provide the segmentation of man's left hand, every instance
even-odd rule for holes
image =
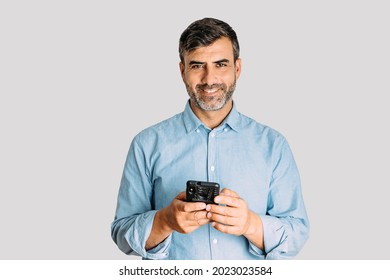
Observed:
[[[213,227],[221,232],[238,236],[243,235],[257,246],[262,249],[264,248],[263,241],[263,231],[261,218],[256,214],[249,210],[247,203],[234,191],[225,188],[221,192],[214,200],[214,202],[222,205],[208,204],[205,211],[208,211],[207,216],[212,222]]]

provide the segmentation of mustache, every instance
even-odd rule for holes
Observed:
[[[210,85],[206,84],[198,84],[196,87],[197,90],[207,90],[220,89],[225,90],[226,87],[225,84],[221,83],[223,84],[214,84]]]

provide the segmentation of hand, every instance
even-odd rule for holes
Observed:
[[[207,217],[206,204],[202,202],[185,202],[186,192],[180,192],[173,200],[170,205],[162,210],[163,218],[167,226],[173,230],[178,232],[187,234],[195,230],[201,226],[210,222],[210,221]]]
[[[208,218],[215,222],[212,225],[218,230],[225,233],[237,235],[237,236],[242,235],[246,233],[249,227],[250,219],[250,212],[245,201],[239,197],[237,193],[231,190],[227,189],[223,189],[221,193],[214,200],[215,203],[224,204],[227,206],[215,205],[210,204],[206,206],[206,210],[208,211],[207,218]]]
[[[181,233],[187,234],[195,230],[201,226],[210,222],[210,221],[207,217],[206,204],[202,202],[185,202],[186,192],[181,192],[176,196],[168,206],[158,211],[155,215],[151,232],[146,242],[145,247],[146,250],[153,248],[159,244],[165,239],[174,231]]]
[[[261,219],[258,215],[251,211],[249,209],[246,202],[234,191],[227,189],[223,189],[219,196],[214,198],[214,203],[224,204],[225,206],[210,204],[206,206],[207,218],[211,220],[214,228],[222,232],[229,234],[233,234],[237,236],[243,235],[254,244],[261,249],[264,249],[264,242],[263,227]]]

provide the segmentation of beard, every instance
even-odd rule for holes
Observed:
[[[187,83],[185,83],[188,94],[193,102],[194,102],[196,106],[205,111],[216,111],[222,109],[232,97],[236,86],[236,79],[234,79],[233,83],[228,87],[225,83],[208,85],[209,84],[200,84],[196,85],[194,92]],[[215,90],[218,89],[220,93],[216,95],[212,96],[203,96],[200,92],[207,90]]]

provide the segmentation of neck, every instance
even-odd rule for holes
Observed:
[[[205,126],[211,129],[213,129],[219,126],[231,111],[233,104],[232,100],[230,99],[226,104],[224,107],[219,110],[215,111],[205,111],[201,109],[190,100],[190,106],[192,110],[194,113]]]

